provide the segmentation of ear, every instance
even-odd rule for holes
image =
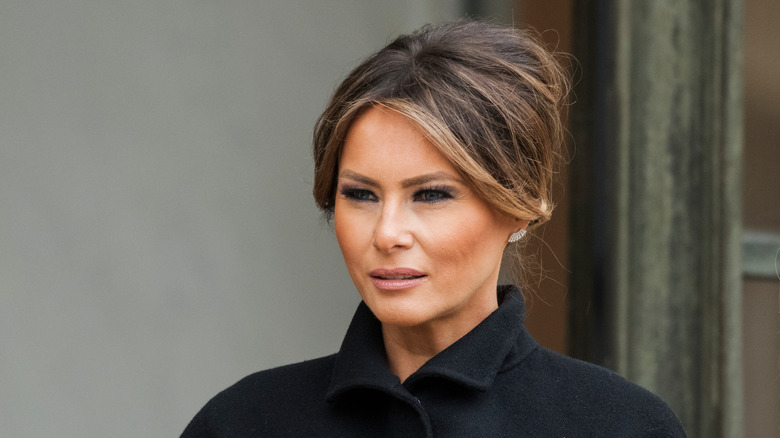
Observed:
[[[515,222],[516,226],[513,232],[515,233],[521,230],[526,230],[529,224],[531,222],[527,220],[522,220],[516,217]]]

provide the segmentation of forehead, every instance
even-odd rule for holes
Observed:
[[[455,177],[459,175],[457,171],[428,138],[425,132],[407,117],[399,112],[383,107],[372,107],[359,116],[348,131],[341,154],[339,173],[346,169],[362,173],[369,172],[387,174],[402,174],[406,177],[432,172],[445,172]]]

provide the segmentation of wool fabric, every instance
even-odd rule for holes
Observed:
[[[470,332],[427,362],[402,383],[387,367],[380,323],[364,303],[358,307],[339,352],[333,355],[252,374],[217,395],[200,410],[181,435],[185,438],[219,437],[404,437],[686,437],[684,429],[670,408],[656,396],[607,369],[558,354],[539,345],[524,328],[525,309],[521,292],[513,286],[499,286],[499,308]]]

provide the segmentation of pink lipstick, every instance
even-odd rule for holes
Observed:
[[[397,290],[409,288],[416,286],[427,280],[427,275],[411,268],[397,268],[393,269],[375,269],[369,273],[372,282],[377,289],[392,290]]]

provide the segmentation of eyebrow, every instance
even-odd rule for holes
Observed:
[[[445,172],[435,172],[418,176],[404,180],[401,183],[403,188],[407,188],[422,185],[433,181],[444,180],[461,183],[461,180]],[[374,180],[368,177],[349,170],[345,170],[339,173],[338,178],[348,178],[372,187],[379,187],[379,184]]]

